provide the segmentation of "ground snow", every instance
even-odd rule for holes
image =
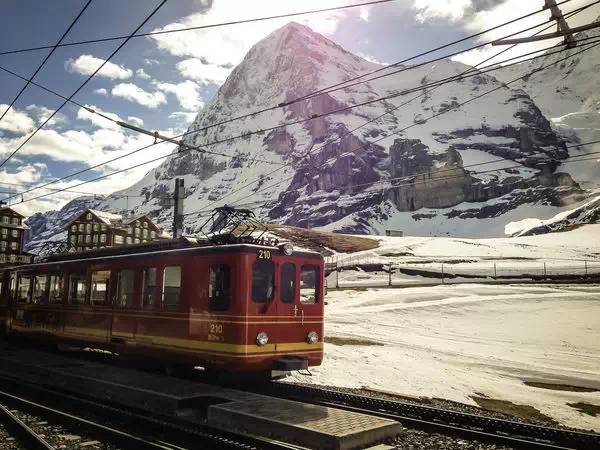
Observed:
[[[470,396],[476,394],[533,406],[542,412],[569,426],[600,430],[600,419],[584,415],[566,404],[582,401],[600,405],[600,392],[585,393],[550,390],[525,386],[523,380],[567,384],[600,389],[600,344],[597,333],[600,328],[600,286],[571,285],[551,286],[523,286],[454,285],[448,286],[330,292],[327,297],[325,336],[369,340],[385,345],[341,345],[325,344],[325,361],[321,367],[311,369],[313,376],[294,375],[294,381],[353,387],[368,387],[412,395],[443,398],[474,404]]]

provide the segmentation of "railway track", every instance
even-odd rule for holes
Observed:
[[[0,376],[4,390],[9,388],[10,392],[0,389],[0,399],[2,403],[17,405],[20,410],[26,410],[43,417],[51,417],[52,420],[70,427],[84,428],[104,440],[116,444],[119,448],[139,450],[182,450],[190,448],[205,448],[259,450],[303,450],[304,447],[288,444],[275,440],[253,436],[230,433],[207,426],[189,425],[182,421],[145,415],[138,412],[78,397],[49,388],[33,385],[9,378]],[[42,439],[35,443],[35,436],[40,437],[21,421],[19,433],[29,443],[32,450],[54,450],[54,448]],[[97,417],[111,417],[110,425],[101,424],[92,418],[86,418],[71,411],[83,411]],[[155,430],[160,430],[160,438],[155,438],[133,434],[126,430],[143,430],[151,436]],[[44,398],[44,404],[37,402],[33,398]],[[61,404],[61,410],[49,405]]]
[[[35,450],[55,450],[55,447],[51,445],[41,436],[20,419],[17,415],[5,406],[0,404],[0,411],[1,423],[5,425],[8,430],[20,440],[28,449]]]
[[[600,434],[567,430],[489,417],[422,405],[358,395],[321,388],[275,382],[259,390],[263,393],[289,399],[359,412],[397,420],[403,424],[427,431],[454,435],[464,438],[505,445],[516,448],[535,449],[570,449],[585,450],[600,449]]]

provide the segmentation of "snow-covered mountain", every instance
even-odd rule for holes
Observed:
[[[185,212],[205,211],[224,204],[250,204],[263,220],[295,225],[365,233],[381,233],[389,227],[413,234],[444,234],[482,236],[502,235],[504,224],[537,214],[554,214],[566,205],[586,198],[575,179],[556,162],[568,156],[564,137],[554,131],[552,124],[526,92],[503,84],[490,75],[478,74],[438,88],[425,87],[429,83],[465,72],[469,67],[448,59],[388,76],[318,96],[274,110],[207,129],[205,127],[309,94],[319,89],[382,68],[351,53],[304,26],[291,22],[256,44],[223,84],[214,99],[200,112],[190,126],[184,143],[235,157],[228,157],[187,150],[184,146],[138,182],[119,194],[142,196],[137,203],[127,205],[137,213],[148,213],[164,226],[170,226],[172,211],[166,198],[173,189],[175,176],[185,179]],[[31,242],[32,247],[59,230],[60,221],[71,211],[87,203],[68,204],[61,212],[35,216],[36,228],[46,230]],[[125,210],[124,199],[109,196],[92,207],[118,212]],[[200,214],[188,214],[185,223],[187,233],[195,233],[203,219]],[[321,117],[323,113],[394,94],[399,96]],[[311,119],[282,128],[250,134],[282,123]],[[402,177],[395,185],[368,183]],[[419,91],[406,94],[402,91],[420,87]],[[226,140],[246,133],[242,139]],[[493,89],[491,94],[474,98]],[[470,168],[473,163],[487,164]]]

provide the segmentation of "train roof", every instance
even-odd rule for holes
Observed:
[[[164,254],[194,253],[203,254],[230,252],[252,252],[265,247],[281,251],[276,245],[265,243],[247,242],[216,245],[204,239],[188,237],[164,240],[138,244],[124,245],[94,249],[78,252],[74,252],[52,255],[40,261],[30,264],[13,267],[9,270],[21,270],[48,265],[89,261],[102,261],[119,258],[154,256]],[[303,249],[299,250],[294,249],[293,256],[314,257],[323,258],[318,252]]]

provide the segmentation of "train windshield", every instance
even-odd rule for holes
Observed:
[[[266,303],[271,301],[273,297],[274,287],[274,265],[272,261],[264,260],[258,260],[253,264],[252,287],[252,300],[256,303]]]

